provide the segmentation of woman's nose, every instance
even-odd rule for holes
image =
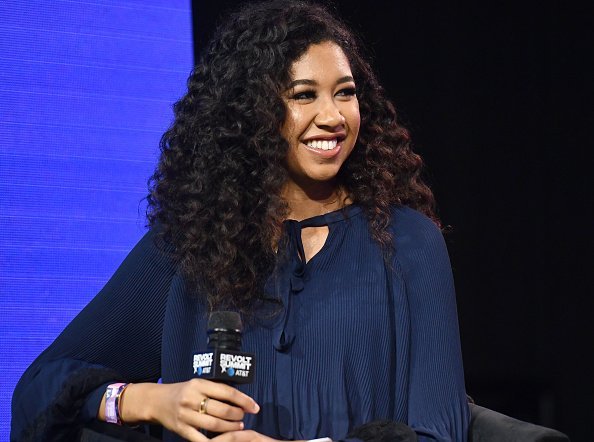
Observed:
[[[345,117],[341,113],[334,100],[326,99],[328,100],[321,100],[320,105],[316,117],[314,121],[317,126],[321,127],[325,126],[330,127],[334,127],[345,124]]]

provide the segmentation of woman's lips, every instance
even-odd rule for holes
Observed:
[[[336,138],[336,143],[335,147],[326,149],[323,148],[313,147],[305,143],[302,143],[307,150],[317,155],[322,158],[328,159],[333,157],[337,155],[340,151],[342,147],[342,140],[337,140]],[[313,143],[316,145],[322,140],[320,140]],[[323,140],[327,142],[329,140]]]

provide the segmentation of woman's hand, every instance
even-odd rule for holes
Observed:
[[[120,403],[120,414],[122,421],[126,423],[145,422],[158,423],[189,441],[194,442],[200,442],[208,440],[199,430],[202,429],[218,433],[235,432],[243,429],[243,418],[245,413],[255,413],[259,412],[259,407],[253,399],[234,388],[224,384],[201,379],[193,379],[186,382],[170,384],[156,384],[146,383],[132,384],[127,387]],[[104,400],[101,406],[99,416],[104,420]],[[237,439],[242,441],[247,439]]]
[[[235,431],[226,433],[218,436],[212,439],[213,442],[286,442],[275,439],[269,437],[256,432],[252,430],[246,430],[244,431]],[[293,441],[296,442],[308,442],[304,440],[299,441]]]

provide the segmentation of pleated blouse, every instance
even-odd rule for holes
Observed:
[[[407,207],[394,208],[390,229],[395,247],[387,259],[370,234],[367,220],[360,206],[351,207],[301,221],[286,220],[279,252],[279,266],[266,285],[268,295],[282,302],[263,306],[256,319],[244,323],[243,351],[255,354],[255,383],[238,387],[257,401],[262,409],[257,415],[246,415],[245,426],[280,440],[321,438],[344,439],[354,427],[383,418],[408,423],[422,440],[465,441],[469,418],[464,382],[453,280],[447,251],[440,230],[425,216]],[[95,416],[107,384],[117,381],[138,382],[161,380],[166,383],[185,381],[193,377],[192,354],[206,349],[207,312],[203,303],[188,295],[183,279],[169,258],[154,243],[155,233],[151,230],[137,245],[105,287],[25,373],[14,393],[11,440],[20,440],[19,435],[33,434],[32,440],[41,440]],[[301,234],[302,228],[328,226],[329,236],[320,251],[305,263]],[[166,431],[164,437],[168,441],[182,440]]]

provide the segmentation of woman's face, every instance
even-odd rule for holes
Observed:
[[[291,67],[291,83],[283,95],[287,108],[286,119],[280,132],[290,145],[286,160],[289,173],[289,185],[295,185],[303,189],[323,183],[327,184],[335,178],[340,168],[355,146],[360,124],[359,106],[355,90],[355,84],[347,58],[339,46],[331,41],[313,45]]]

